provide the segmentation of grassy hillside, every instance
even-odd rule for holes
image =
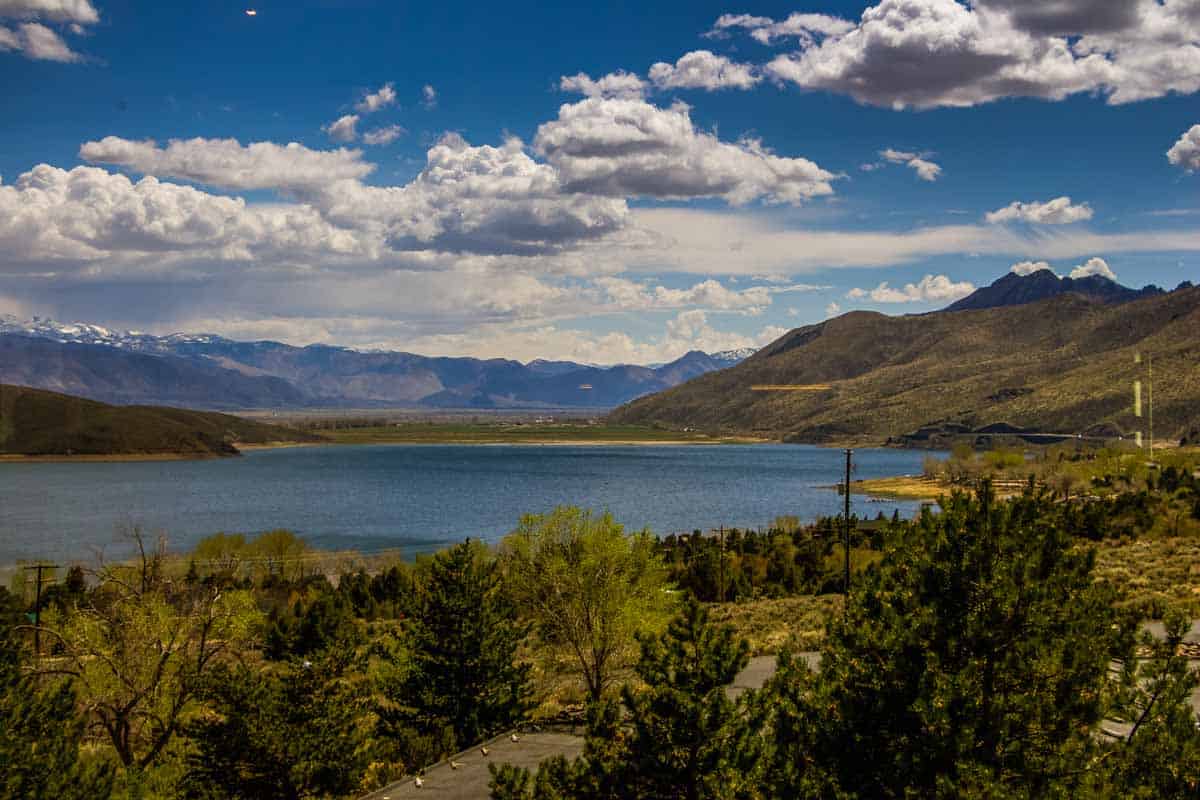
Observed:
[[[0,454],[43,456],[70,455],[93,456],[179,455],[192,457],[237,455],[236,443],[251,443],[319,441],[318,437],[302,432],[254,422],[223,414],[150,406],[114,406],[61,394],[0,383]]]
[[[1114,307],[1071,294],[1023,306],[893,317],[871,312],[856,312],[792,331],[739,365],[623,406],[609,416],[612,422],[764,435],[808,442],[882,441],[932,423],[957,422],[976,428],[1000,422],[1051,432],[1080,432],[1104,423],[1129,433],[1141,424],[1132,416],[1132,380],[1145,377],[1145,365],[1134,365],[1135,351],[1153,357],[1155,430],[1158,437],[1177,437],[1200,421],[1200,288],[1187,288]],[[817,391],[755,392],[751,386],[766,385],[829,385]]]

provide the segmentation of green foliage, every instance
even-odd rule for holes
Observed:
[[[1151,657],[1136,664],[1128,664],[1124,674],[1124,690],[1114,710],[1130,727],[1127,736],[1112,743],[1103,759],[1105,769],[1096,781],[1095,794],[1102,797],[1145,798],[1194,798],[1200,795],[1200,728],[1189,698],[1200,680],[1178,649],[1189,624],[1182,616],[1173,616],[1166,622],[1167,634],[1165,641],[1155,642],[1145,635],[1142,646],[1151,650]]]
[[[507,586],[523,613],[534,622],[541,638],[549,644],[566,648],[578,664],[591,699],[598,701],[618,671],[632,658],[635,632],[654,623],[666,610],[665,571],[648,531],[627,535],[609,514],[598,515],[573,507],[559,507],[549,514],[524,516],[515,532],[504,540],[501,553]]]
[[[285,667],[260,670],[243,667],[219,669],[206,679],[203,696],[211,709],[188,726],[187,734],[193,746],[187,758],[188,769],[182,784],[183,796],[200,800],[287,800],[350,795],[357,788],[367,765],[364,744],[365,730],[360,720],[361,699],[351,678],[351,671],[363,668],[344,653],[331,652],[315,662],[293,662]]]
[[[24,674],[21,649],[13,625],[14,602],[6,590],[0,588],[0,800],[102,800],[112,794],[113,776],[111,768],[101,760],[81,754],[80,747],[84,732],[83,720],[75,715],[75,695],[70,684],[62,681],[42,689],[36,679]]]
[[[1106,709],[1110,660],[1131,655],[1132,624],[1114,611],[1112,590],[1092,582],[1093,554],[1078,549],[1058,524],[1049,498],[1029,495],[997,506],[986,488],[978,499],[959,494],[947,500],[940,514],[926,513],[886,547],[880,567],[867,573],[852,594],[846,619],[831,625],[818,675],[788,661],[772,683],[777,748],[770,772],[784,796],[956,797],[966,788],[982,797],[995,790],[1011,797],[1069,796],[1098,748],[1092,733]]]
[[[364,634],[350,601],[344,593],[334,590],[325,582],[314,587],[306,598],[296,600],[290,608],[270,614],[263,650],[266,657],[275,660],[310,656],[332,648],[342,650],[354,649],[364,641]]]
[[[645,687],[624,686],[621,696],[629,718],[622,726],[619,707],[610,700],[591,706],[584,755],[573,763],[560,759],[543,765],[534,779],[520,769],[493,770],[493,797],[508,800],[520,798],[593,800],[634,797],[650,800],[709,800],[758,797],[761,737],[753,730],[741,704],[728,698],[725,689],[748,662],[748,644],[735,639],[730,627],[710,625],[705,609],[691,599],[661,637],[639,636],[642,652],[636,670]]]
[[[411,628],[412,663],[406,680],[388,699],[395,710],[385,715],[389,724],[405,723],[433,741],[453,742],[453,748],[470,745],[525,720],[530,708],[529,664],[517,663],[517,650],[527,631],[517,621],[515,608],[501,590],[496,563],[478,546],[467,542],[437,554],[430,562]]]

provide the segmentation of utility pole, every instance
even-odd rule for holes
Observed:
[[[721,604],[725,602],[725,560],[724,555],[725,551],[724,540],[724,529],[722,524],[719,529],[720,554],[719,555],[719,596]]]
[[[844,585],[845,609],[848,614],[851,569],[850,562],[850,487],[853,449],[846,448],[845,452],[846,458],[846,467],[844,489],[844,514],[845,536],[844,544],[845,550],[845,566]]]
[[[1154,455],[1153,451],[1154,445],[1153,406],[1153,390],[1152,386],[1153,382],[1152,359],[1148,354],[1147,356],[1148,378],[1147,385],[1148,425],[1148,434],[1149,460],[1153,462]]]
[[[35,658],[40,656],[40,613],[41,597],[43,581],[43,571],[54,569],[58,569],[60,565],[40,564],[23,567],[27,570],[36,570],[36,581],[34,615],[34,642]]]

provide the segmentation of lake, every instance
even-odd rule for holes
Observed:
[[[129,554],[117,530],[133,522],[149,532],[165,532],[172,550],[183,550],[216,531],[253,533],[280,527],[294,530],[317,547],[370,551],[398,547],[413,553],[433,550],[468,536],[494,541],[513,529],[521,514],[545,512],[562,503],[609,510],[629,529],[648,527],[658,533],[736,526],[763,527],[778,515],[791,514],[806,520],[839,513],[842,500],[832,488],[845,468],[843,451],[809,446],[773,444],[704,446],[438,445],[320,446],[251,451],[240,458],[199,461],[101,463],[0,463],[0,565],[27,559],[90,560],[99,548],[110,558]],[[926,451],[863,449],[855,452],[856,479],[919,472]],[[854,497],[853,508],[858,515],[914,514],[920,503]]]

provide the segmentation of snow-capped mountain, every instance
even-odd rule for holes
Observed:
[[[448,408],[605,408],[672,387],[704,373],[733,366],[753,351],[738,350],[709,355],[695,350],[670,363],[654,367],[627,365],[604,367],[564,361],[536,360],[527,364],[503,359],[439,358],[400,352],[363,351],[324,345],[298,347],[270,341],[240,342],[213,334],[174,333],[163,337],[137,331],[120,331],[84,322],[61,323],[47,318],[22,319],[0,315],[0,381],[77,394],[111,402],[161,403],[222,408],[278,407],[282,405],[343,406],[418,406]],[[50,341],[60,348],[50,354]]]

